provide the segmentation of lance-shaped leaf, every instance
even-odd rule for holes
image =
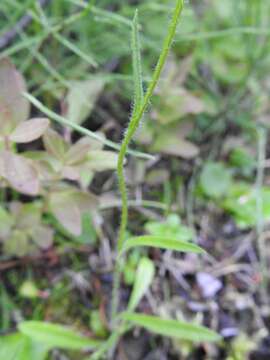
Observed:
[[[135,325],[140,326],[154,333],[164,336],[185,340],[188,340],[196,342],[208,342],[217,341],[222,338],[215,332],[205,327],[196,324],[192,324],[176,320],[163,319],[158,317],[146,315],[135,313],[125,313],[121,316],[124,320],[129,321]]]
[[[19,124],[12,132],[9,137],[10,140],[16,143],[27,143],[33,141],[37,139],[44,134],[47,129],[49,125],[49,120],[46,118],[35,118],[27,121],[25,121]]]
[[[49,349],[46,345],[39,343],[34,342],[28,337],[24,335],[19,333],[9,335],[0,337],[0,359],[11,360],[46,360],[49,350]]]
[[[150,221],[145,224],[145,229],[150,235],[155,236],[170,238],[177,240],[186,241],[191,241],[195,236],[194,231],[190,228],[182,224],[180,217],[176,214],[171,214],[163,221]]]
[[[143,257],[140,261],[136,272],[136,276],[135,281],[129,302],[128,306],[128,310],[131,311],[135,310],[135,309],[144,295],[147,291],[153,280],[154,276],[155,269],[154,264],[151,260],[145,257]]]
[[[19,123],[26,120],[28,117],[30,108],[29,101],[24,98],[22,94],[26,89],[25,82],[22,76],[16,69],[14,65],[7,59],[2,59],[0,62],[0,131],[1,135],[8,135],[11,130]]]
[[[0,154],[0,166],[1,176],[5,178],[8,182],[10,186],[19,192],[27,195],[34,196],[38,194],[40,190],[40,186],[37,172],[35,168],[32,160],[24,158],[23,156],[14,154],[9,151],[2,151]]]
[[[46,345],[50,348],[56,348],[76,350],[90,349],[94,348],[99,345],[100,345],[100,341],[92,339],[82,336],[73,330],[65,327],[61,325],[45,322],[39,321],[27,321],[19,323],[19,328],[20,332],[35,341]]]
[[[122,251],[123,252],[135,247],[151,247],[169,250],[173,250],[182,252],[191,253],[203,253],[205,252],[202,248],[195,244],[189,242],[183,241],[176,239],[157,236],[150,236],[144,235],[146,236],[142,236],[134,237],[130,238],[125,241]]]

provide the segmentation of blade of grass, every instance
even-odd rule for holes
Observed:
[[[38,50],[40,43],[37,43],[35,46],[27,48],[32,56],[38,60],[38,61],[47,72],[54,78],[60,82],[63,86],[68,87],[69,85],[65,78],[52,66],[51,65],[48,61]],[[28,35],[23,31],[19,32],[19,36],[23,41],[28,39]]]
[[[63,45],[79,57],[86,61],[88,63],[95,68],[98,67],[98,63],[97,62],[93,57],[88,54],[86,54],[75,45],[58,33],[56,32],[52,32],[52,35]]]
[[[122,315],[125,320],[132,322],[135,325],[146,328],[148,330],[157,334],[170,337],[197,342],[201,342],[206,341],[208,342],[221,340],[221,336],[209,329],[202,326],[196,324],[192,324],[180,321],[167,319],[163,319],[158,317],[146,315],[138,313],[125,313]]]
[[[189,33],[183,34],[179,33],[180,39],[175,39],[176,42],[197,41],[202,41],[208,39],[214,39],[222,37],[230,36],[234,36],[238,34],[253,35],[270,35],[270,30],[267,28],[245,27],[237,27],[233,28],[226,29],[207,32],[193,33]]]
[[[127,18],[123,16],[100,8],[96,6],[93,6],[92,11],[94,14],[100,16],[104,18],[107,18],[110,22],[124,25],[130,27],[131,29],[133,25],[132,21]],[[79,0],[65,0],[71,3],[75,4],[83,8],[85,8],[87,7],[87,3],[84,2]]]
[[[89,2],[88,6],[84,7],[83,10],[70,16],[59,24],[54,26],[41,34],[34,36],[23,41],[20,41],[19,43],[12,46],[3,51],[0,55],[0,59],[13,55],[20,51],[27,49],[32,46],[39,43],[43,42],[49,35],[50,37],[51,32],[58,31],[62,30],[65,27],[77,21],[88,14],[90,8],[89,8],[91,4]]]
[[[47,21],[43,21],[32,11],[31,10],[31,15],[33,19],[44,26],[46,30],[50,32],[53,36],[56,39],[63,45],[79,57],[88,63],[95,68],[99,65],[98,64],[92,55],[86,54],[81,50],[73,43],[59,33],[60,28],[53,28],[49,23],[44,12],[43,12],[41,8],[41,12],[42,17]]]
[[[49,109],[38,100],[29,93],[24,93],[23,96],[25,97],[37,108],[51,119],[61,124],[62,125],[67,126],[78,132],[82,134],[90,137],[94,139],[115,150],[119,150],[120,146],[112,141],[105,139],[101,137],[95,133],[81,126],[76,124],[57,114]],[[137,151],[133,150],[128,150],[128,154],[144,159],[154,159],[154,156]]]
[[[177,240],[179,239],[166,237],[143,235],[145,236],[140,236],[129,238],[125,241],[123,246],[122,253],[123,253],[135,247],[152,247],[162,249],[173,250],[181,252],[198,253],[206,253],[203,249],[197,245],[190,242]]]

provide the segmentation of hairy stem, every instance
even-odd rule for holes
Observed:
[[[151,81],[147,89],[146,93],[141,102],[140,106],[136,106],[132,115],[130,121],[120,148],[117,167],[117,172],[122,204],[121,220],[117,244],[118,255],[122,249],[124,242],[128,219],[128,198],[124,170],[124,162],[130,142],[138,127],[156,87],[173,42],[179,20],[183,7],[183,0],[177,0],[173,15],[166,38]],[[112,319],[114,319],[117,313],[119,298],[119,290],[121,266],[116,265],[116,270],[114,276],[114,282],[112,304]],[[116,260],[119,264],[119,259]]]

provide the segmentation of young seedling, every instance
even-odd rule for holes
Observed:
[[[134,97],[133,112],[119,150],[117,165],[117,172],[122,203],[121,219],[116,249],[116,255],[112,296],[110,334],[107,340],[101,342],[83,337],[75,332],[58,325],[44,322],[30,321],[21,322],[19,326],[21,342],[32,342],[30,347],[34,348],[34,344],[43,344],[45,349],[39,358],[35,355],[35,360],[44,359],[49,350],[54,348],[90,350],[94,348],[95,352],[85,360],[109,359],[120,337],[135,326],[143,327],[154,333],[179,339],[195,341],[215,341],[220,338],[215,332],[196,324],[190,324],[173,320],[137,313],[135,311],[140,301],[148,290],[154,277],[155,271],[154,263],[149,259],[144,257],[139,261],[132,292],[125,312],[119,313],[120,281],[122,273],[126,260],[126,254],[131,248],[142,247],[151,247],[174,250],[183,252],[204,253],[202,249],[196,245],[178,238],[153,235],[145,235],[126,239],[126,233],[128,222],[128,198],[124,167],[126,157],[129,152],[129,145],[144,115],[156,87],[173,42],[180,16],[183,9],[183,0],[177,0],[167,35],[151,81],[146,91],[143,91],[140,46],[138,26],[138,12],[136,12],[132,23],[132,47],[134,90]],[[73,124],[45,109],[48,116],[61,123],[70,126],[88,136],[93,137],[92,133],[81,127]],[[42,109],[42,105],[33,98],[27,94],[28,99],[37,105]],[[33,359],[33,351],[27,358]],[[116,144],[106,143],[114,148]]]

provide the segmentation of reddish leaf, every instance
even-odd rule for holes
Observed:
[[[31,160],[27,159],[22,156],[14,154],[8,151],[4,151],[0,154],[0,158],[1,158],[4,165],[1,170],[3,171],[1,175],[7,180],[11,187],[19,192],[24,194],[33,196],[38,194],[40,189],[39,184],[38,174]]]
[[[21,123],[17,126],[9,136],[10,140],[16,143],[27,143],[37,139],[44,134],[47,129],[49,125],[49,120],[46,118],[35,118]]]
[[[80,169],[78,167],[68,166],[64,166],[62,170],[62,178],[74,181],[78,181],[80,178]]]
[[[25,81],[20,73],[16,69],[12,63],[7,59],[2,59],[0,62],[0,133],[3,135],[9,134],[10,131],[19,123],[26,120],[29,115],[30,106],[28,101],[22,96],[22,92],[26,91]]]
[[[45,147],[48,152],[49,153],[58,159],[62,161],[64,161],[68,147],[68,145],[62,137],[55,131],[49,128],[45,133],[43,136],[43,140],[44,144]]]
[[[84,160],[88,153],[91,149],[92,145],[91,146],[91,141],[92,140],[87,137],[83,137],[71,147],[67,153],[66,158],[67,159],[66,163],[69,165],[73,165],[78,163]]]
[[[57,159],[45,151],[41,151],[35,150],[36,151],[32,151],[24,152],[24,157],[28,158],[34,161],[35,163],[35,167],[37,170],[39,174],[39,178],[42,180],[46,181],[50,181],[59,179],[59,176],[62,170],[63,164]],[[1,161],[0,163],[0,172],[1,170]]]

